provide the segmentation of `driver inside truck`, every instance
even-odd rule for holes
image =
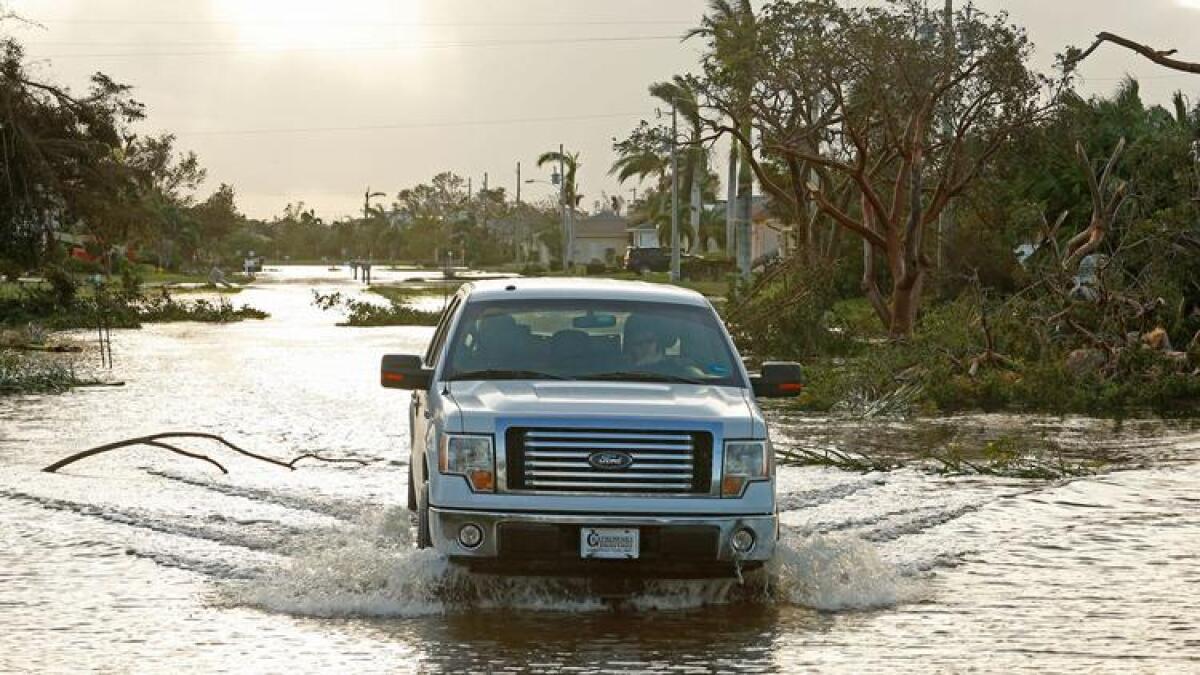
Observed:
[[[675,341],[674,336],[668,336],[661,326],[651,318],[635,314],[628,317],[625,323],[623,341],[625,356],[633,366],[649,366],[661,363],[665,360],[666,351]]]

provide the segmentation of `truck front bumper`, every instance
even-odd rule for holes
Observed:
[[[436,549],[476,569],[523,573],[628,572],[646,576],[690,577],[695,576],[725,576],[738,565],[752,569],[773,555],[778,533],[778,520],[776,515],[709,515],[705,516],[607,515],[480,511],[430,507],[430,535]],[[642,548],[637,560],[582,560],[580,550],[580,531],[586,527],[638,528]],[[460,542],[460,533],[467,524],[481,529],[484,537],[476,546],[468,548]],[[753,535],[753,546],[746,552],[737,552],[732,545],[733,534],[745,529]]]

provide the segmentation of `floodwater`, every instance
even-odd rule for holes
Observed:
[[[312,289],[356,291],[348,271],[298,267],[273,270],[233,299],[271,312],[271,319],[226,325],[167,324],[113,333],[116,388],[79,389],[65,395],[0,398],[0,671],[196,671],[307,672],[508,671],[952,671],[1087,671],[1200,672],[1200,427],[1145,419],[1129,422],[985,415],[926,420],[824,418],[772,410],[774,440],[780,448],[833,449],[911,460],[938,448],[978,446],[991,440],[1103,463],[1091,477],[1052,481],[982,476],[943,476],[918,467],[864,474],[819,467],[781,467],[779,487],[785,543],[765,578],[736,582],[655,583],[614,605],[583,581],[470,577],[430,553],[413,551],[405,503],[407,394],[377,387],[378,356],[421,350],[431,328],[336,328],[337,316],[311,306]],[[53,476],[38,470],[58,457],[102,443],[162,431],[214,432],[250,450],[285,459],[308,452],[366,461],[366,466],[302,462],[295,472],[237,456],[205,440],[177,441],[222,462],[230,471],[151,448],[129,448],[86,459]],[[375,279],[421,275],[375,269]]]

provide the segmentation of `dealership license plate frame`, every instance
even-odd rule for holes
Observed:
[[[582,527],[580,531],[580,555],[581,559],[627,560],[638,559],[640,555],[640,529],[635,527]]]

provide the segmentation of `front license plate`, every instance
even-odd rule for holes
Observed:
[[[635,559],[639,557],[640,543],[640,531],[635,528],[601,528],[585,527],[581,529],[580,546],[581,559]]]

